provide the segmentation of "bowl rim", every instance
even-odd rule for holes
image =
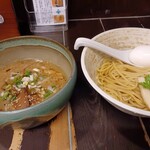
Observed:
[[[146,117],[150,117],[150,111],[144,110],[130,106],[119,101],[109,95],[102,90],[91,78],[87,70],[86,69],[85,61],[84,60],[86,53],[88,50],[88,48],[86,47],[84,47],[82,52],[81,55],[81,67],[85,76],[87,80],[91,85],[104,99],[110,103],[112,104],[110,105],[114,104],[113,106],[115,107],[121,111],[122,111],[128,114],[132,114],[132,116],[134,112],[134,116]],[[145,28],[131,27],[126,27],[122,28],[119,28],[108,30],[97,35],[92,38],[93,40],[97,40],[100,37],[105,35],[106,34],[110,34],[108,33],[113,32],[121,30],[128,30],[132,29],[137,30],[149,30],[150,32],[150,30]],[[121,110],[118,108],[123,108],[123,110]],[[130,112],[127,112],[128,111]]]
[[[71,63],[64,54],[59,51],[68,61],[70,63],[72,70],[67,82],[66,83],[63,87],[62,89],[61,89],[55,94],[51,97],[38,104],[25,108],[17,110],[9,111],[0,111],[0,115],[10,115],[8,114],[12,115],[25,113],[29,114],[29,111],[33,111],[32,112],[36,111],[40,108],[46,106],[44,105],[50,102],[53,103],[55,102],[55,97],[56,97],[68,87],[70,82],[71,82],[74,76],[76,76],[77,69],[75,59],[73,55],[69,49],[62,44],[52,39],[51,39],[44,37],[32,35],[28,35],[30,36],[17,36],[9,38],[7,38],[3,40],[0,41],[0,44],[4,42],[15,41],[13,40],[29,39],[33,39],[42,40],[53,43],[57,45],[63,49],[68,55],[71,61]],[[41,115],[31,114],[30,116],[26,116],[22,119],[31,118],[29,117],[43,116]],[[44,46],[43,44],[42,46]],[[52,49],[54,49],[53,47]]]

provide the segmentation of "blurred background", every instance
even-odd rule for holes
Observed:
[[[118,17],[126,17],[146,16],[150,14],[150,8],[149,10],[150,5],[150,1],[148,0],[103,0],[78,0],[68,0],[68,18],[70,22],[70,20],[79,19],[84,19],[99,18]],[[28,20],[26,10],[25,11],[23,0],[12,0],[12,2],[17,19],[19,27],[21,34],[26,34],[29,32],[28,25]],[[32,7],[32,5],[31,0],[26,0],[29,1],[30,6]]]

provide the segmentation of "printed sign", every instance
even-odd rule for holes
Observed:
[[[39,25],[57,25],[66,24],[66,0],[33,0],[33,5],[35,14],[36,24]]]

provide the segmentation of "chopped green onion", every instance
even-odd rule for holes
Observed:
[[[16,99],[16,95],[14,95],[11,97],[11,101],[14,101]]]
[[[21,82],[22,78],[21,76],[18,76],[14,78],[13,83],[17,86],[21,84],[22,84],[22,80]]]
[[[31,71],[30,70],[26,70],[24,74],[24,76],[29,77],[31,75]]]
[[[1,95],[2,100],[6,100],[8,98],[9,94],[8,90],[7,92],[6,90],[3,95],[2,97]]]
[[[11,84],[9,84],[5,86],[4,89],[8,91],[11,90],[12,86],[11,88]]]
[[[56,89],[56,85],[52,85],[50,86],[54,89]]]
[[[44,96],[44,100],[45,99],[51,95],[52,93],[53,92],[47,89],[45,92]]]

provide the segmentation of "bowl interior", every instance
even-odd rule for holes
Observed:
[[[54,64],[58,66],[62,69],[63,69],[68,79],[71,75],[71,73],[72,67],[71,69],[71,64],[68,59],[66,59],[64,52],[66,51],[61,51],[61,52],[55,49],[42,45],[17,45],[19,46],[13,45],[15,46],[11,45],[13,46],[7,47],[3,52],[3,49],[0,53],[0,65],[4,65],[17,60],[26,59],[37,59],[47,61]]]
[[[120,110],[127,113],[138,116],[145,116],[150,117],[150,112],[129,106],[113,98],[103,91],[98,85],[96,77],[96,72],[97,68],[101,65],[103,58],[106,55],[93,49],[87,48],[85,47],[83,50],[81,58],[81,64],[83,72],[88,81],[96,91],[104,97],[107,101]],[[94,37],[93,39],[104,44],[116,49],[121,50],[130,49],[140,45],[150,44],[150,31],[149,29],[137,28],[120,28],[118,29],[110,30],[102,33]]]

